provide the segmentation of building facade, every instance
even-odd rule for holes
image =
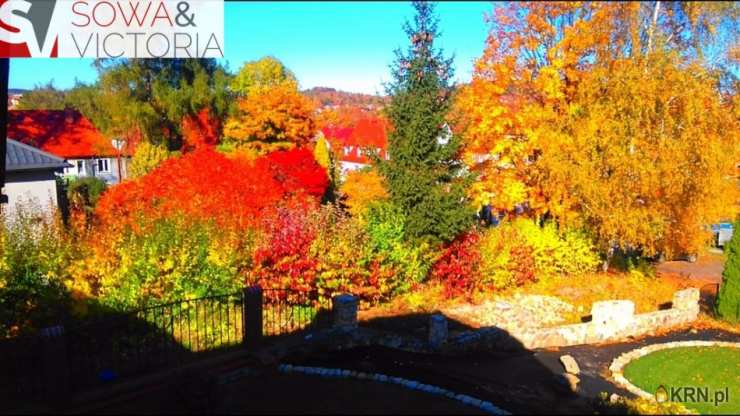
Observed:
[[[52,213],[58,206],[59,197],[56,178],[59,173],[69,166],[64,160],[51,154],[8,138],[6,153],[6,172],[5,185],[2,193],[7,196],[7,203],[1,207],[4,214],[11,216],[22,206],[37,207],[43,212]]]
[[[69,165],[59,174],[71,178],[96,176],[109,184],[116,184],[126,177],[129,157],[126,151],[122,152],[113,147],[113,141],[105,136],[86,118],[76,110],[68,109],[64,110],[12,110],[8,112],[8,137],[64,159]]]

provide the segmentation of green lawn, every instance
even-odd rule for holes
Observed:
[[[664,386],[668,392],[670,401],[671,388],[692,387],[699,389],[708,389],[708,401],[697,392],[692,399],[690,389],[677,390],[679,396],[674,396],[673,401],[681,402],[688,408],[693,409],[703,414],[740,414],[740,348],[718,347],[682,347],[657,351],[629,363],[624,370],[624,376],[634,384],[644,390],[654,394],[660,385]],[[718,398],[727,390],[728,398],[722,403],[714,404],[716,394]]]

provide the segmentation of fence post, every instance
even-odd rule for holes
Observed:
[[[243,301],[242,320],[243,326],[242,330],[243,344],[246,346],[256,346],[261,343],[263,335],[263,289],[259,286],[251,286],[243,289]]]
[[[44,392],[47,399],[56,404],[64,400],[68,397],[70,384],[67,362],[67,336],[62,325],[45,328],[41,330],[41,360],[44,371]]]
[[[348,331],[356,329],[358,325],[357,319],[358,303],[358,299],[351,295],[347,294],[343,294],[334,297],[332,302],[333,316],[333,328]]]
[[[430,316],[429,325],[428,341],[430,346],[434,349],[439,349],[443,344],[447,342],[448,336],[448,322],[446,317],[439,313],[437,313]]]

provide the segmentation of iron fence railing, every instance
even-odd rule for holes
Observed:
[[[42,399],[52,393],[63,394],[87,390],[103,384],[131,378],[184,364],[198,358],[241,347],[250,347],[260,342],[296,332],[314,330],[330,326],[330,301],[321,298],[317,292],[304,292],[287,289],[264,289],[251,287],[235,293],[178,301],[87,321],[78,325],[52,328],[39,335],[0,341],[0,403],[12,399]]]
[[[237,293],[174,302],[151,307],[71,328],[65,335],[67,359],[72,390],[81,390],[102,383],[135,376],[183,364],[207,352],[226,349],[242,343],[243,301],[241,292]]]
[[[45,341],[41,336],[24,336],[0,341],[0,403],[5,403],[17,398],[31,398],[42,397],[47,390],[44,381],[47,377],[43,354],[43,348]]]
[[[325,327],[330,324],[329,311],[331,307],[330,302],[320,296],[317,291],[307,292],[285,289],[264,289],[262,306],[263,320],[263,335],[269,337],[288,334],[298,331],[313,330]]]

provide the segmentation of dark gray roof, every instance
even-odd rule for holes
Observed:
[[[6,162],[6,170],[10,172],[15,171],[42,170],[50,169],[51,170],[56,170],[71,166],[61,158],[33,147],[11,139],[7,139]]]

